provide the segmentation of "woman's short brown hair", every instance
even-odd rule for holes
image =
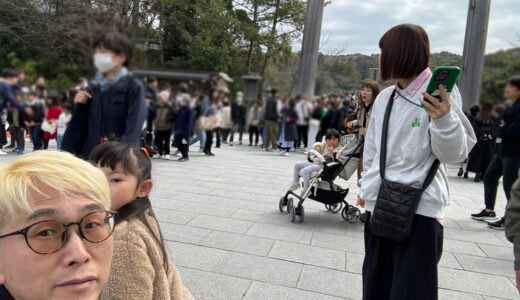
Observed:
[[[408,78],[412,78],[420,74],[423,70],[427,68],[429,64],[430,54],[429,38],[425,30],[420,25],[406,24],[402,24],[394,27],[387,31],[380,39],[379,44],[381,51],[380,64],[381,78],[384,82],[391,79]]]

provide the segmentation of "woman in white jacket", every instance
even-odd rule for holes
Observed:
[[[363,158],[364,170],[362,174],[358,205],[366,206],[367,216],[365,228],[365,258],[363,266],[363,300],[378,299],[437,299],[437,265],[442,254],[444,209],[448,202],[448,181],[445,163],[455,164],[465,159],[476,141],[471,125],[461,110],[461,97],[456,86],[450,95],[440,86],[442,102],[425,92],[432,73],[429,67],[430,49],[428,35],[421,26],[404,24],[394,27],[384,34],[379,43],[381,49],[380,60],[381,77],[383,81],[396,80],[397,84],[382,91],[375,101],[366,136]],[[408,189],[422,186],[431,170],[433,180],[417,198],[418,206],[403,223],[411,224],[404,239],[400,240],[378,229],[391,223],[399,225],[398,217],[381,218],[388,212],[375,204],[393,197],[393,190],[381,185],[380,161],[382,145],[383,122],[388,103],[392,103],[387,131],[386,164],[383,159],[384,181]],[[394,204],[392,210],[408,209],[400,204]],[[432,167],[437,160],[441,163],[438,169]],[[396,197],[401,199],[409,196],[404,194]]]

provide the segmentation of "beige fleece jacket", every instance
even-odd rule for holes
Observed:
[[[145,225],[139,218],[135,217],[117,224],[114,233],[114,250],[109,281],[100,298],[102,300],[126,300],[130,299],[151,300],[193,300],[192,295],[183,284],[179,273],[173,262],[169,259],[168,272],[164,269],[161,249]],[[157,234],[158,226],[154,218],[147,214],[147,220]]]

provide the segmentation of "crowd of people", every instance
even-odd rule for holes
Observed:
[[[500,178],[502,178],[503,188],[508,202],[510,198],[511,188],[518,175],[520,164],[520,112],[517,101],[520,96],[520,77],[512,77],[508,82],[504,91],[505,102],[497,104],[485,103],[471,107],[467,115],[472,124],[477,139],[477,143],[468,156],[466,170],[463,169],[463,162],[457,175],[464,178],[468,178],[468,172],[475,173],[474,182],[484,181],[484,200],[485,208],[481,212],[470,214],[473,219],[488,222],[489,227],[495,229],[505,229],[505,218],[496,216],[495,207],[496,197]]]
[[[446,164],[458,164],[469,156],[468,167],[458,175],[473,172],[485,182],[486,209],[480,213],[492,215],[500,174],[504,177],[504,189],[510,202],[505,222],[508,239],[517,244],[520,239],[520,204],[517,175],[520,160],[520,77],[512,77],[505,88],[506,106],[484,104],[467,117],[463,112],[461,95],[456,87],[449,95],[442,85],[438,86],[440,99],[425,92],[432,73],[429,67],[430,46],[427,33],[419,25],[403,24],[390,28],[379,41],[381,77],[383,81],[393,80],[397,83],[381,91],[376,81],[364,81],[359,92],[347,92],[308,99],[307,94],[281,99],[275,87],[264,100],[246,105],[240,92],[232,99],[223,91],[213,87],[207,95],[191,93],[187,84],[180,83],[175,95],[170,87],[160,88],[156,78],[148,78],[145,85],[127,69],[132,53],[131,42],[117,31],[106,31],[93,40],[93,58],[97,73],[93,81],[81,80],[76,88],[60,93],[46,88],[43,76],[31,88],[24,83],[24,74],[11,69],[2,70],[0,85],[0,111],[8,110],[1,122],[8,122],[13,152],[26,153],[25,134],[29,131],[34,150],[46,149],[54,138],[60,151],[35,151],[0,167],[0,299],[79,299],[192,299],[168,253],[148,195],[153,187],[151,158],[172,159],[171,146],[181,155],[178,161],[189,161],[189,147],[199,142],[199,152],[214,157],[212,147],[242,145],[245,129],[249,131],[249,146],[261,146],[266,151],[278,151],[286,157],[292,149],[315,150],[332,162],[339,145],[340,132],[356,134],[363,142],[363,149],[357,153],[359,185],[357,204],[367,210],[364,234],[363,299],[438,299],[437,267],[443,251],[444,214],[449,195]],[[309,173],[317,168],[314,162],[296,164],[291,188],[297,184],[299,171],[304,169],[304,181],[308,185]],[[7,143],[5,126],[0,126],[0,145]],[[516,269],[520,269],[520,251],[515,251]]]

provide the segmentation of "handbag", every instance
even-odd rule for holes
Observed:
[[[57,129],[56,124],[55,122],[50,123],[46,120],[44,120],[41,126],[42,131],[46,132],[52,135],[53,134],[55,133]]]
[[[216,117],[212,116],[202,116],[200,117],[199,118],[199,128],[202,130],[206,131],[210,131],[214,129],[217,123],[217,121]]]
[[[371,232],[375,235],[391,239],[398,242],[403,242],[407,240],[410,234],[414,217],[423,193],[433,180],[440,163],[438,159],[435,160],[421,188],[417,188],[399,183],[390,181],[385,179],[385,175],[387,147],[387,136],[389,119],[396,91],[394,90],[388,102],[384,117],[381,141],[380,164],[380,170],[381,182],[375,207],[370,220],[370,224]]]

